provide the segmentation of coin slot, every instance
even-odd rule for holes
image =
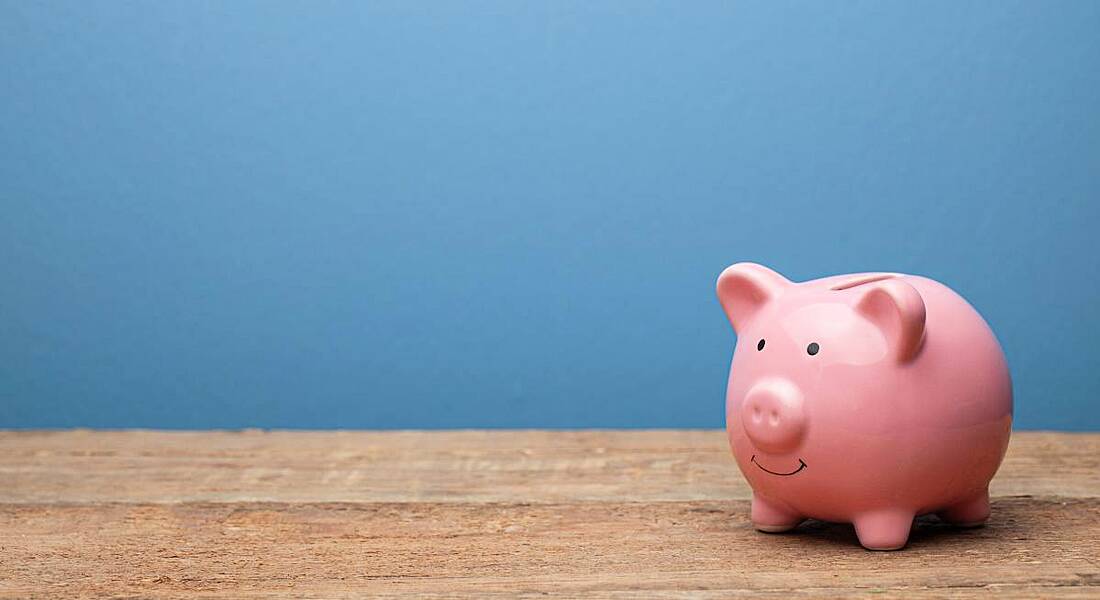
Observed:
[[[834,291],[840,291],[850,289],[859,286],[897,277],[897,274],[889,273],[880,273],[876,274],[869,274],[857,277],[837,284],[830,289]]]

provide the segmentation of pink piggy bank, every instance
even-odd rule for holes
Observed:
[[[1012,417],[1012,385],[1003,352],[987,323],[963,298],[944,285],[923,277],[889,273],[852,274],[795,283],[761,265],[741,262],[726,269],[717,280],[717,295],[738,337],[728,382],[726,421],[729,441],[739,468],[753,489],[751,519],[756,529],[767,532],[789,531],[806,518],[853,523],[861,545],[872,550],[893,550],[905,546],[915,516],[934,513],[947,522],[963,526],[981,525],[990,515],[988,485],[1003,458],[1009,440]]]

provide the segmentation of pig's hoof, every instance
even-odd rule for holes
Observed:
[[[901,550],[906,546],[906,541],[898,545],[884,546],[872,546],[864,545],[864,548],[868,550],[885,552]]]
[[[984,525],[990,514],[988,491],[984,491],[966,501],[950,506],[936,514],[940,519],[957,527],[968,528],[978,527]]]
[[[857,536],[862,546],[870,550],[885,551],[897,550],[903,548],[907,543],[914,516],[911,512],[899,510],[885,510],[864,514],[853,520]]]
[[[754,493],[751,508],[751,521],[757,530],[768,533],[778,533],[788,531],[800,524],[803,518],[789,509],[784,505],[766,499]]]

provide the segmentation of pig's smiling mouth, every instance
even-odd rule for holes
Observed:
[[[799,467],[793,471],[787,473],[783,473],[772,471],[764,467],[758,462],[755,459],[755,454],[751,456],[750,462],[754,463],[760,469],[767,473],[778,476],[793,476],[808,467],[802,459],[799,459]]]

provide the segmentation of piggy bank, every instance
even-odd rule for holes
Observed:
[[[756,529],[766,532],[788,531],[807,518],[853,524],[860,543],[870,550],[893,550],[905,546],[915,517],[933,512],[946,522],[966,527],[982,525],[990,515],[988,485],[1003,458],[1009,440],[1012,417],[1012,386],[1004,355],[990,327],[969,303],[951,289],[929,278],[893,273],[869,273],[835,276],[796,284],[762,265],[741,262],[725,269],[717,280],[717,294],[737,336],[727,388],[726,418],[728,438],[737,464],[753,490],[751,519]]]

